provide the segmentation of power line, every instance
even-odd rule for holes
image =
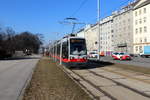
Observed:
[[[80,5],[79,8],[70,16],[73,16],[79,12],[81,8],[85,5],[88,0],[83,0]]]
[[[120,6],[113,9],[110,9],[110,10],[103,14],[100,14],[104,16],[108,15],[117,9],[120,9],[122,5],[123,6],[126,4],[131,1],[135,1],[133,0],[127,0],[123,2],[119,5]],[[98,18],[95,18],[90,21],[88,22],[92,22],[96,20]],[[101,16],[100,17],[101,19]]]
[[[86,4],[88,0],[83,0],[80,5],[74,12],[75,13],[71,13],[73,14],[67,18],[72,18],[72,16],[73,16],[79,12],[82,7]],[[59,22],[60,24],[64,23],[62,24],[71,24],[68,22]],[[66,17],[65,21],[67,19]],[[81,24],[80,22],[79,24]],[[82,22],[82,24],[83,24],[83,23]]]

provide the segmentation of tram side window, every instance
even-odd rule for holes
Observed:
[[[67,59],[68,57],[68,46],[67,42],[64,42],[62,46],[62,54],[63,60],[64,58]]]
[[[60,44],[58,44],[57,47],[57,55],[60,55]]]

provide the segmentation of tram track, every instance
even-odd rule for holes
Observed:
[[[88,80],[83,76],[78,73],[77,73],[73,70],[72,70],[67,69],[67,70],[69,70],[69,72],[67,72],[66,69],[64,69],[63,69],[67,74],[75,80],[76,80],[77,83],[81,85],[80,86],[84,88],[84,90],[85,88],[87,92],[88,91],[89,94],[93,96],[92,97],[96,100],[102,100],[98,98],[101,98],[99,97],[98,97],[93,94],[92,93],[92,92],[87,89],[87,87],[86,87],[82,84],[80,82],[81,80],[84,81],[92,86],[100,92],[104,94],[104,96],[108,97],[110,100],[121,100],[117,98],[110,94],[106,91],[102,89],[98,86],[97,86],[94,84],[89,80]],[[116,86],[119,86],[129,90],[137,94],[147,98],[150,98],[150,95],[148,95],[133,88],[126,85],[120,83],[114,80],[104,76],[100,75],[99,75],[96,73],[89,70],[86,71],[89,71],[89,74],[92,74],[99,77],[104,78],[113,82],[116,83]],[[73,74],[77,75],[80,79],[80,80],[75,78],[72,76],[70,75]],[[145,100],[149,100],[147,99],[142,99]]]
[[[91,74],[92,73],[97,76],[107,79],[112,81],[118,85],[120,86],[128,89],[141,95],[146,97],[150,98],[150,95],[147,95],[147,94],[137,90],[124,84],[123,84],[112,79],[104,76],[102,75],[100,75],[92,71],[88,70]]]
[[[63,66],[64,67],[60,66],[61,69],[74,81],[88,94],[89,94],[90,97],[94,100],[118,100],[106,92],[99,88],[91,82],[88,80],[87,80],[82,76],[78,74],[73,71],[68,69]],[[82,84],[81,83],[80,81],[82,80],[88,84],[92,86],[101,93],[105,94],[101,96],[100,97],[95,95],[96,94],[91,93],[93,92],[88,89],[87,88],[87,87]],[[74,76],[70,75],[73,74],[77,75],[80,79],[76,79]],[[107,98],[105,99],[100,99],[102,98]]]
[[[141,95],[147,98],[150,98],[150,96],[144,93],[137,90],[126,85],[120,83],[114,80],[101,75],[99,75],[96,73],[89,70],[88,69],[89,73],[91,73],[99,77],[104,78],[113,82],[116,83],[116,86],[119,86],[127,89],[133,92],[139,94],[137,95]],[[112,100],[121,100],[116,98],[114,96],[110,94],[106,91],[102,89],[98,86],[95,85],[90,81],[86,79],[81,75],[77,73],[74,71],[72,71],[73,73],[77,75],[85,81],[92,85],[93,87],[97,89],[108,97]]]
[[[73,71],[72,72],[77,75],[82,79],[91,85],[95,88],[99,90],[101,92],[106,96],[110,98],[112,100],[118,100],[112,96],[108,93],[101,89],[97,86],[95,85],[90,81],[86,79],[82,76],[78,74]]]
[[[124,74],[122,72],[116,71],[111,70],[102,68],[103,70],[113,73],[123,76],[124,76],[131,79],[136,80],[150,84],[150,81],[148,81],[145,79],[136,78],[130,75]],[[141,75],[150,77],[150,76],[143,74],[141,74]]]
[[[150,98],[150,96],[147,92],[147,88],[145,91],[137,89],[138,88],[132,87],[133,85],[124,84],[123,81],[122,82],[118,81],[118,80],[130,81],[131,83],[135,81],[133,81],[132,80],[134,80],[146,83],[146,84],[150,84],[150,82],[143,79],[136,78],[126,74],[127,73],[122,73],[117,70],[118,71],[116,71],[112,69],[108,69],[104,67],[101,67],[100,70],[102,70],[106,72],[107,73],[111,73],[117,75],[125,77],[123,78],[111,78],[106,75],[106,76],[102,74],[98,74],[98,72],[94,72],[94,71],[88,68],[88,69],[69,69],[63,66],[59,67],[74,81],[88,94],[89,94],[92,99],[95,100],[123,100],[121,97],[126,98],[125,100],[133,100],[134,97],[135,98],[139,98],[136,100],[149,100]],[[103,86],[102,84],[96,85],[98,84],[93,83],[91,78],[86,78],[89,77],[87,76],[92,77],[100,77],[99,81],[103,81],[104,80],[100,80],[102,78],[106,80],[108,80],[114,83],[116,84],[114,85],[107,85],[109,84]],[[102,96],[98,96],[94,94],[91,90],[89,90],[89,84],[91,86],[101,94],[101,93],[103,94]],[[108,92],[111,91],[117,91],[114,89],[120,89],[118,90],[122,93],[117,92],[115,93]],[[84,75],[80,71],[82,72],[82,70],[84,70],[88,72]],[[127,94],[129,94],[131,99],[126,99],[128,98],[128,95]],[[106,65],[101,64],[101,66],[107,66],[107,63]],[[88,84],[88,86],[87,86],[84,84],[82,83],[84,83]],[[103,97],[108,99],[101,99],[99,98],[104,98]],[[128,78],[131,79],[131,80],[127,80]],[[120,98],[118,95],[121,94]],[[90,67],[90,64],[87,66]],[[91,76],[90,75],[91,73],[93,75]],[[88,75],[85,77],[86,74]],[[102,83],[105,84],[105,82]],[[96,66],[98,65],[93,65]],[[91,69],[93,69],[95,70],[94,68]],[[123,93],[128,93],[126,94]],[[130,93],[132,94],[131,96]],[[79,70],[79,73],[78,72]],[[121,91],[122,90],[124,91]],[[143,99],[140,99],[141,98]]]
[[[70,72],[73,72],[70,70],[66,70],[68,69],[64,67],[66,66],[61,66],[57,64],[58,67],[68,76],[77,84],[89,95],[92,99],[97,100],[98,100],[97,97],[96,95],[95,97],[95,95],[90,92],[92,91],[90,91],[83,85],[79,83],[79,79],[76,79],[74,76],[73,78]]]
[[[149,81],[145,79],[136,78],[136,77],[129,75],[123,73],[118,71],[119,70],[116,71],[105,68],[101,68],[102,70],[113,73],[119,75],[126,77],[131,79],[136,80],[150,84],[150,81]],[[147,77],[150,77],[150,75],[149,75],[142,73],[139,72],[139,74]],[[115,67],[116,68],[122,70],[123,70],[123,69]],[[121,64],[116,64],[119,65]],[[104,66],[104,65],[103,64],[103,66]],[[133,72],[134,74],[134,71]],[[137,75],[138,75],[138,74],[137,73]]]

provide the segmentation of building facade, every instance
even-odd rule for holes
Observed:
[[[86,40],[87,48],[88,51],[98,50],[98,25],[96,24],[94,25],[87,25],[85,29],[84,30],[84,35]]]
[[[138,2],[138,4],[134,7],[133,16],[133,33],[134,31],[133,38],[134,36],[133,40],[134,39],[133,43],[134,47],[134,52],[135,54],[139,54],[139,53],[143,52],[144,46],[148,46],[146,45],[150,46],[150,0],[140,0],[140,2]]]
[[[142,52],[143,52],[144,45],[145,46],[150,46],[150,0],[137,0],[133,2],[122,8],[121,10],[113,12],[112,15],[100,20],[100,25],[97,24],[97,23],[93,25],[88,25],[83,29],[78,32],[78,36],[81,37],[85,37],[88,51],[98,50],[98,40],[100,39],[100,51],[105,53],[105,55],[110,55],[112,51],[113,52],[126,52],[130,54],[138,54]],[[100,38],[99,36],[98,30],[98,26],[100,26]]]
[[[113,17],[111,16],[109,16],[105,18],[100,21],[100,51],[104,53],[104,55],[111,55],[111,54],[114,50],[114,44],[113,46],[114,42],[114,38],[113,25]]]
[[[85,38],[85,34],[84,31],[85,33],[84,28],[80,29],[76,34],[76,36],[80,37]]]
[[[115,45],[114,50],[116,52],[122,52],[133,53],[133,5],[132,3],[127,6],[123,8],[119,11],[113,12],[113,22],[114,38],[114,47]]]

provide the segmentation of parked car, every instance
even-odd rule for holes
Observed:
[[[132,57],[139,57],[141,55],[137,54],[128,54]]]
[[[100,52],[100,56],[103,57],[105,56],[105,54],[102,50],[102,52]]]
[[[131,56],[129,54],[122,52],[114,52],[116,53],[112,53],[112,55],[113,59],[118,60],[131,60]]]
[[[98,55],[97,51],[91,51],[88,53],[88,57],[91,58],[97,58],[98,56]]]
[[[118,52],[114,52],[113,54],[112,52],[112,58],[115,59],[119,60],[118,57],[119,52],[118,54]]]
[[[140,54],[141,57],[145,58],[149,58],[150,56],[150,46],[145,46],[144,45],[143,50]]]

